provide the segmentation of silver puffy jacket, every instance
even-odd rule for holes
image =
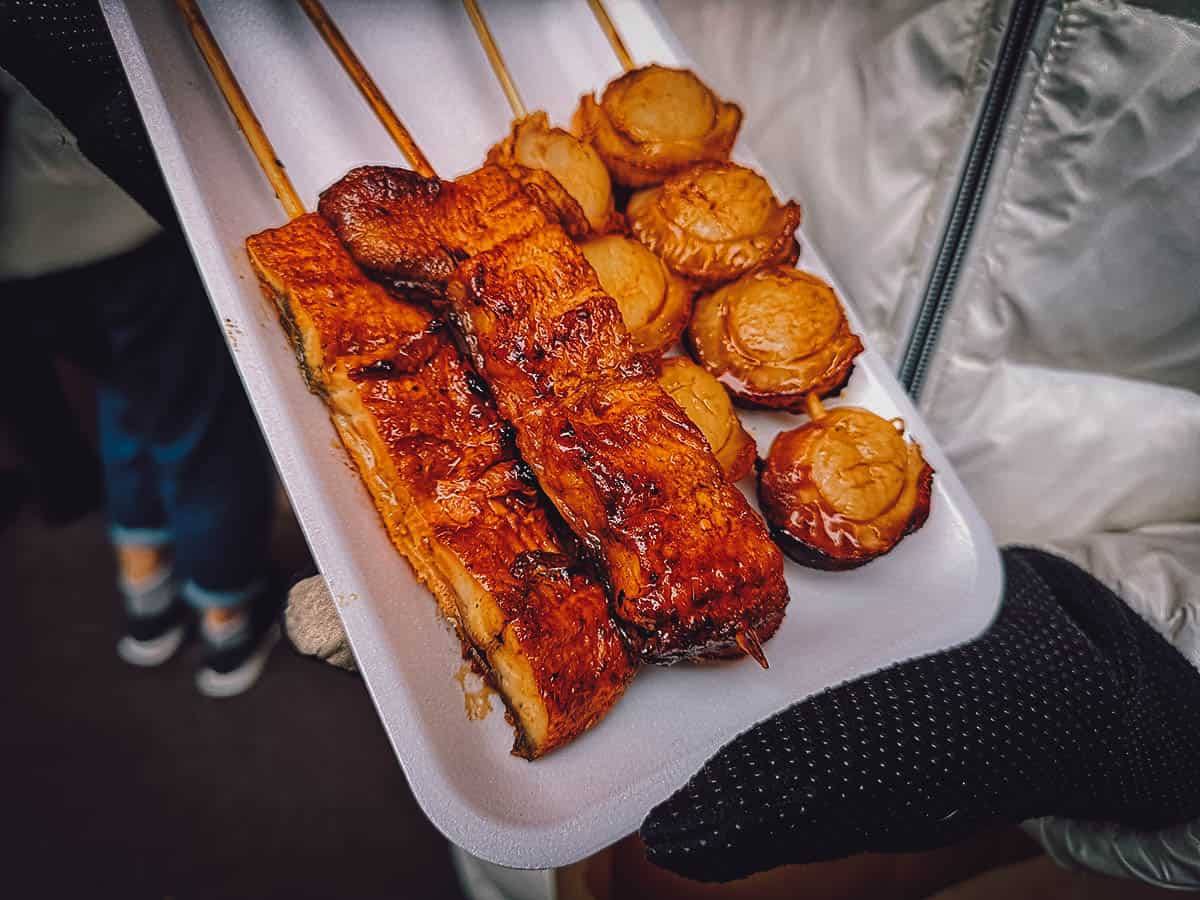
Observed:
[[[805,206],[805,227],[861,314],[874,346],[893,362],[1000,542],[1044,545],[1073,559],[1108,584],[1200,667],[1200,0],[894,0],[890,2],[807,0],[659,0],[662,14],[710,84],[745,107],[744,139],[785,190]],[[1200,886],[1200,827],[1177,829],[1151,838],[1045,820],[1030,825],[1057,858],[1162,884]]]

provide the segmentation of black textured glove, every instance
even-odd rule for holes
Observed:
[[[82,153],[135,200],[166,229],[177,228],[175,214],[114,45],[96,0],[0,0],[0,64],[60,119],[75,137]]]
[[[724,747],[679,792],[649,813],[641,832],[651,861],[692,879],[729,880],[783,864],[836,858],[863,851],[912,851],[950,844],[988,826],[1053,814],[1154,829],[1200,816],[1200,673],[1114,594],[1072,563],[1037,550],[1005,550],[1006,596],[998,619],[983,637],[953,650],[907,662],[824,692],[749,730]]]

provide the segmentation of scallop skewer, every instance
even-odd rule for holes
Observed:
[[[915,441],[905,440],[903,419],[887,420],[861,407],[843,406],[827,410],[815,391],[806,396],[804,406],[812,422],[776,436],[760,472],[758,490],[761,508],[782,550],[798,563],[815,568],[841,570],[858,567],[891,551],[902,538],[920,529],[929,515],[934,472]]]
[[[659,258],[637,241],[616,232],[622,220],[615,210],[611,177],[594,147],[561,129],[552,128],[544,111],[527,116],[510,71],[476,0],[463,0],[479,39],[517,118],[508,137],[490,149],[486,162],[502,167],[529,188],[548,198],[567,224],[586,219],[586,233],[571,236],[588,239],[580,247],[597,273],[603,289],[616,299],[637,350],[658,358],[679,340],[691,313],[694,289],[666,267]]]
[[[599,97],[585,93],[572,119],[571,131],[596,147],[616,183],[627,189],[636,190],[660,184],[665,178],[703,161],[727,161],[743,117],[739,106],[722,100],[690,70],[669,68],[654,63],[637,68],[602,0],[588,0],[588,5],[621,64],[624,74],[610,82]]]
[[[544,111],[528,112],[501,51],[476,0],[463,0],[463,5],[515,117],[509,136],[489,149],[486,161],[503,169],[556,209],[564,226],[574,239],[580,239],[619,230],[623,221],[616,211],[611,178],[598,153],[588,144],[563,129],[553,127]]]

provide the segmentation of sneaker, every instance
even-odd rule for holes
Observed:
[[[265,667],[271,650],[279,638],[278,607],[265,592],[257,599],[248,603],[246,610],[229,621],[214,627],[202,616],[199,630],[204,644],[205,659],[195,678],[196,689],[204,696],[215,698],[231,697],[245,692],[257,681]]]
[[[126,663],[141,667],[156,667],[166,662],[178,651],[188,636],[189,626],[186,607],[176,594],[168,572],[155,577],[149,586],[133,591],[127,586],[121,586],[125,597],[125,635],[120,638],[116,648],[118,656]]]

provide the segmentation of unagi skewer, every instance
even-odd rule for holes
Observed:
[[[588,4],[601,28],[604,32],[622,67],[627,72],[636,68],[634,61],[615,26],[602,0],[588,0]]]
[[[426,177],[434,177],[434,170],[406,127],[395,113],[385,96],[328,14],[319,0],[297,0],[362,95],[415,171]]]
[[[512,752],[532,760],[566,743],[603,717],[619,698],[637,669],[609,612],[604,591],[594,577],[539,561],[563,556],[549,519],[501,438],[503,427],[492,404],[478,397],[461,356],[427,310],[391,294],[363,274],[321,215],[307,214],[193,0],[177,0],[206,63],[292,221],[246,238],[247,254],[267,296],[276,304],[311,389],[325,399],[334,425],[378,509],[389,537],[427,587],[505,704],[517,735]],[[486,464],[487,483],[464,471],[444,471],[436,482],[413,472],[430,472],[445,458],[468,455]],[[451,499],[480,496],[483,491],[490,503],[466,524]],[[387,438],[415,427],[434,435],[428,442],[394,445]],[[544,611],[558,604],[571,608],[571,616],[547,619]]]
[[[591,144],[563,129],[553,127],[545,110],[529,113],[518,93],[515,81],[504,60],[502,52],[483,15],[477,0],[463,0],[464,7],[474,25],[478,39],[492,65],[493,71],[509,102],[515,120],[508,136],[490,148],[485,159],[485,165],[498,166],[555,209],[560,222],[571,237],[578,240],[612,232],[621,227],[621,219],[616,210],[610,175],[601,158]]]

